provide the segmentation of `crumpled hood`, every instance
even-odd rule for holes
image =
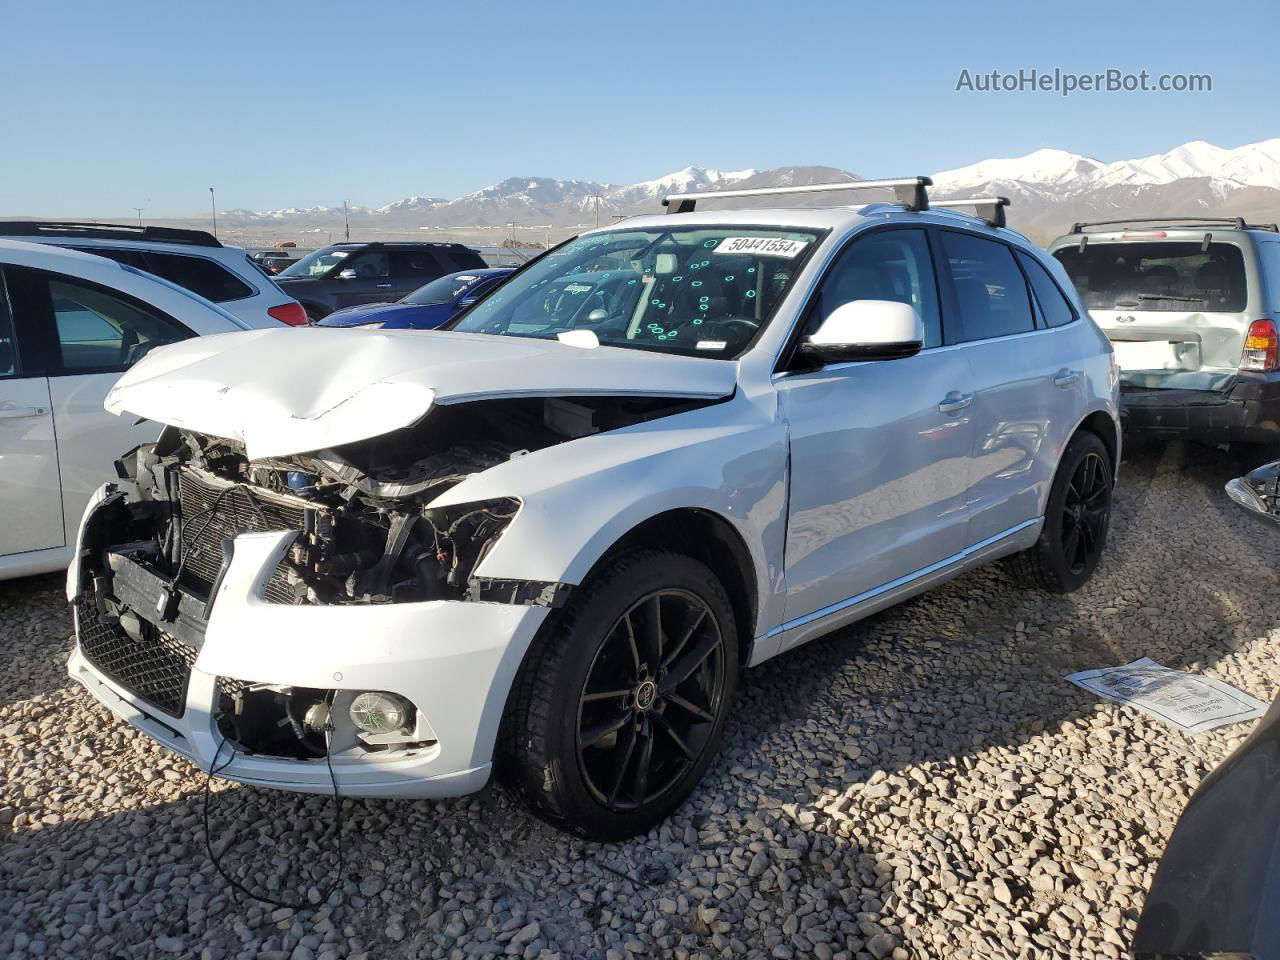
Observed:
[[[736,382],[736,363],[610,347],[581,348],[556,341],[462,333],[325,329],[315,328],[267,329],[195,338],[155,350],[125,373],[107,395],[104,406],[116,415],[126,412],[163,423],[243,442],[250,459],[298,454],[377,436],[416,423],[436,404],[519,396],[656,396],[716,398],[732,395]]]

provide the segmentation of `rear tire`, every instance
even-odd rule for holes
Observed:
[[[1108,448],[1096,434],[1082,430],[1071,439],[1059,464],[1047,502],[1044,525],[1035,546],[1005,559],[1006,567],[1020,585],[1063,594],[1079,589],[1090,579],[1101,557],[1108,530],[1115,469]]]
[[[498,776],[539,816],[558,827],[595,840],[616,840],[642,833],[670,815],[696,787],[718,750],[737,682],[738,644],[732,608],[723,586],[703,563],[667,550],[639,549],[618,554],[579,587],[527,656],[510,695],[499,743]]]

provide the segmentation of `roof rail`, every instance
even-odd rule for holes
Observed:
[[[983,197],[959,200],[932,201],[932,208],[956,208],[971,207],[975,208],[975,215],[993,227],[1002,228],[1007,227],[1007,220],[1005,210],[1010,204],[1010,200],[1005,197]]]
[[[0,236],[11,237],[81,237],[98,239],[151,241],[209,247],[222,247],[221,243],[211,234],[205,231],[162,227],[68,221],[0,221]]]
[[[662,201],[669,214],[693,212],[698,200],[777,196],[784,195],[884,188],[893,188],[898,201],[912,211],[928,210],[929,203],[926,188],[933,184],[929,177],[919,176],[910,178],[879,180],[855,180],[840,182],[733,190],[700,192],[668,195]]]
[[[1272,229],[1273,225],[1250,225],[1241,217],[1208,218],[1204,217],[1135,217],[1112,220],[1073,223],[1070,234],[1083,234],[1087,228],[1128,224],[1161,223],[1174,225],[1185,224],[1189,225],[1216,224],[1231,229]]]

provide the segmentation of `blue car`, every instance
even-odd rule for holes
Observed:
[[[515,269],[505,267],[463,271],[446,275],[426,284],[396,303],[369,303],[337,310],[322,318],[317,325],[328,327],[366,327],[386,329],[433,329],[439,327],[490,290]]]

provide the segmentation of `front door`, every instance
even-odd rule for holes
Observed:
[[[910,228],[877,231],[857,238],[838,258],[824,280],[805,324],[809,333],[838,305],[856,299],[896,300],[913,304],[926,324],[926,347],[917,356],[898,360],[837,364],[820,370],[782,374],[776,383],[790,435],[790,490],[785,562],[787,593],[785,616],[788,623],[844,605],[959,553],[965,546],[970,459],[973,443],[971,375],[963,349],[943,346],[936,284],[925,230]]]
[[[389,256],[387,252],[378,250],[368,250],[342,261],[335,283],[334,300],[337,308],[376,302],[388,302],[396,299],[390,271]]]
[[[31,360],[25,360],[28,370],[24,372],[24,358],[18,340],[4,273],[0,271],[0,556],[64,546],[64,526],[55,433],[47,379],[37,370],[31,375]]]

